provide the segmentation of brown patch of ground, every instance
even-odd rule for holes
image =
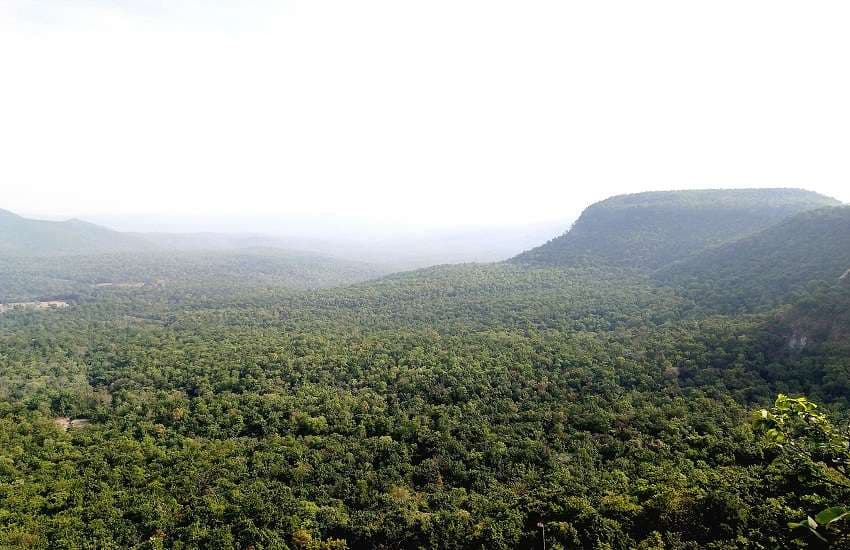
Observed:
[[[64,431],[68,431],[70,429],[75,429],[84,428],[90,425],[90,420],[83,418],[76,419],[72,419],[68,417],[58,417],[54,419],[54,422],[58,427]]]

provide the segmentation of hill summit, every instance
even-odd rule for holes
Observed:
[[[156,249],[154,245],[139,238],[76,219],[64,221],[46,221],[26,218],[5,210],[0,210],[0,254],[38,256],[77,255],[120,252],[135,252]]]
[[[706,190],[651,192],[616,196],[597,203],[587,208],[569,231],[543,245],[518,255],[510,261],[524,265],[555,266],[601,265],[655,270],[698,253],[708,248],[752,235],[799,213],[823,207],[841,205],[837,200],[812,192],[799,189],[744,189],[740,190]]]

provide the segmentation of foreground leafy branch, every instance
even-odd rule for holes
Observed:
[[[850,491],[850,478],[847,473],[850,462],[850,432],[847,427],[838,427],[824,414],[817,411],[818,406],[804,397],[792,398],[780,393],[772,408],[759,410],[756,418],[765,431],[765,438],[769,445],[784,453],[784,457],[811,474],[815,478],[833,487]],[[832,506],[800,522],[789,522],[789,527],[796,529],[806,529],[820,540],[827,542],[825,531],[837,528],[836,523],[850,515],[850,507]]]

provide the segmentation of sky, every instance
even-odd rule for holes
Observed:
[[[691,1],[301,0],[0,0],[0,208],[38,216],[255,216],[284,215],[353,218],[370,223],[444,226],[529,223],[572,218],[587,204],[614,194],[648,190],[733,187],[804,187],[850,202],[850,76],[846,58],[850,48],[850,3],[845,1]]]

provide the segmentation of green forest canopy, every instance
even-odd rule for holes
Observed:
[[[850,285],[831,276],[835,251],[849,249],[846,234],[834,232],[818,247],[791,247],[783,265],[765,262],[758,273],[767,281],[783,281],[789,265],[806,265],[790,291],[776,282],[740,289],[753,299],[741,299],[710,272],[690,271],[686,283],[655,274],[666,246],[647,245],[648,257],[632,265],[587,262],[532,265],[522,262],[444,266],[378,278],[369,268],[266,251],[92,256],[57,263],[23,257],[2,262],[0,289],[17,300],[64,296],[72,306],[53,310],[17,310],[0,314],[0,548],[542,548],[544,524],[547,548],[789,548],[821,544],[848,545],[839,523],[811,532],[787,526],[849,499],[847,489],[824,480],[811,466],[766,443],[751,413],[782,394],[810,396],[839,424],[846,424],[850,387],[846,305],[850,303]],[[739,235],[748,259],[772,249],[771,228],[764,233]],[[730,198],[728,208],[715,196],[692,201],[716,204],[717,223],[726,222],[740,203]],[[785,221],[793,212],[773,225],[822,223],[820,211]],[[89,420],[84,427],[56,423],[61,418]],[[728,264],[749,271],[755,267],[742,259]],[[715,238],[699,237],[705,249],[714,246]],[[599,258],[612,253],[602,238]],[[834,209],[824,216],[843,218],[844,210]]]

